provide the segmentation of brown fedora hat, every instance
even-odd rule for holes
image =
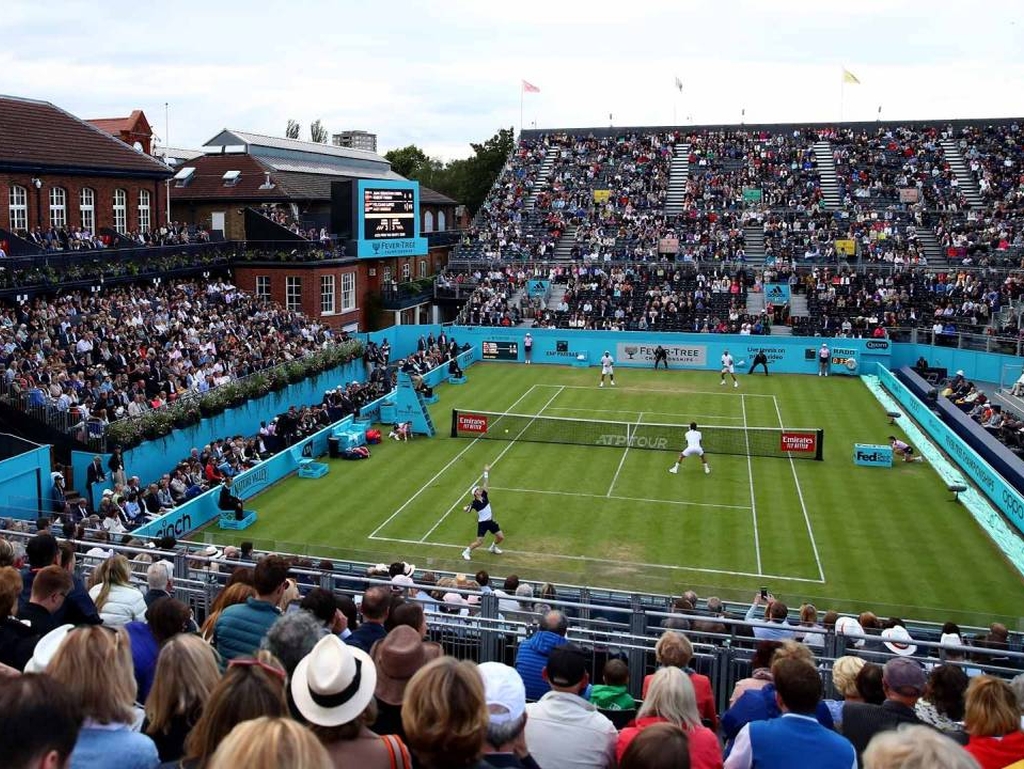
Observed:
[[[401,705],[405,688],[410,678],[422,667],[443,654],[440,644],[422,641],[418,631],[408,626],[401,625],[390,631],[386,637],[375,643],[371,651],[371,656],[377,668],[377,682],[374,695],[382,702],[392,705]]]

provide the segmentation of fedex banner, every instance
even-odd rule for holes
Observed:
[[[685,367],[703,367],[707,365],[707,347],[703,345],[677,345],[667,344],[661,346],[666,350],[668,361]],[[654,354],[658,345],[652,344],[623,342],[616,344],[616,362],[641,362],[653,364],[655,358]]]
[[[811,432],[805,432],[783,431],[780,437],[780,450],[784,452],[809,453],[817,453],[817,437],[815,433]]]

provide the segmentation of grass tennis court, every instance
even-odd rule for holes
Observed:
[[[439,436],[377,446],[369,462],[330,460],[331,474],[317,480],[289,478],[251,501],[261,520],[244,534],[261,548],[375,562],[412,561],[420,568],[517,573],[523,578],[677,593],[690,587],[701,593],[746,601],[762,584],[793,606],[810,599],[819,607],[987,623],[998,617],[1018,625],[1022,581],[927,464],[899,464],[890,470],[853,466],[852,444],[884,442],[891,429],[881,407],[857,378],[844,377],[740,376],[741,388],[719,387],[717,373],[619,369],[617,387],[599,389],[596,369],[483,363],[470,368],[468,385],[439,387],[440,402],[430,408]],[[617,422],[712,426],[825,428],[824,461],[708,454],[712,474],[704,475],[696,458],[687,459],[676,476],[668,473],[680,445],[664,450],[534,443],[511,440],[448,438],[451,408]],[[485,463],[491,463],[490,495],[495,517],[507,536],[501,556],[478,549],[469,564],[459,554],[475,533],[475,517],[462,511]],[[242,538],[210,529],[206,535],[220,542],[237,542]]]

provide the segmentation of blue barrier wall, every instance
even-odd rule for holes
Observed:
[[[534,342],[532,358],[534,363],[572,364],[580,353],[587,355],[591,366],[595,365],[605,350],[610,351],[618,367],[653,367],[653,349],[660,344],[668,351],[669,367],[673,369],[719,370],[721,356],[727,348],[737,363],[745,360],[749,363],[758,350],[764,350],[769,360],[769,369],[777,373],[817,373],[816,353],[823,339],[810,337],[753,336],[665,333],[587,331],[570,331],[554,329],[530,329]],[[839,365],[832,366],[836,373],[874,374],[876,363],[889,364],[893,345],[889,340],[861,339],[828,339],[833,358],[855,359],[858,367],[853,371]],[[519,359],[522,360],[522,341],[527,329],[452,327],[448,331],[460,342],[470,342],[478,351],[483,341],[513,341],[519,343]]]
[[[23,519],[35,519],[38,515],[38,511],[50,512],[52,499],[50,495],[51,479],[50,446],[44,445],[4,460],[0,464],[0,502],[5,516]]]
[[[945,367],[951,373],[962,369],[970,380],[995,383],[1001,382],[1005,365],[1011,365],[1014,369],[1015,375],[1019,374],[1024,359],[1009,355],[923,344],[894,344],[890,368],[894,369],[904,366],[913,366],[920,357],[924,357],[931,367]]]
[[[878,366],[878,375],[882,384],[908,413],[980,488],[991,501],[1019,531],[1024,532],[1024,497],[978,456],[976,452],[919,399],[884,366]]]

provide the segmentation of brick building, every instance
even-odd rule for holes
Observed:
[[[166,166],[101,129],[47,102],[0,95],[0,229],[7,234],[0,239],[10,240],[11,236],[27,236],[34,230],[81,228],[96,233],[111,231],[122,233],[154,229],[165,221],[166,200],[165,181],[171,174]],[[136,128],[146,119],[139,113]]]

